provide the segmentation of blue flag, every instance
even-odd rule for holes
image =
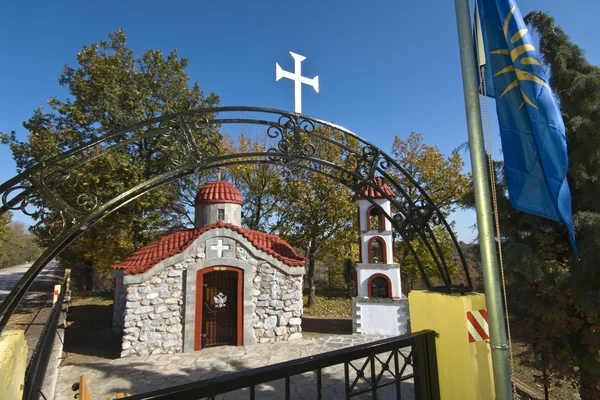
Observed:
[[[566,176],[568,169],[568,159],[565,129],[560,109],[549,85],[547,77],[526,25],[514,0],[477,0],[476,35],[480,68],[485,68],[485,94],[495,98],[502,144],[507,187],[511,204],[519,210],[563,223],[568,227],[572,246],[576,249],[571,203],[571,195]]]

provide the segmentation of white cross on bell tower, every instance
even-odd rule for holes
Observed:
[[[319,92],[319,80],[317,75],[311,79],[301,75],[301,62],[307,58],[303,56],[292,52],[289,52],[294,59],[294,73],[284,71],[276,62],[276,81],[278,81],[282,78],[286,78],[294,81],[295,85],[295,113],[301,113],[302,108],[301,101],[302,97],[301,92],[302,86],[301,88],[302,83],[312,86],[317,93]]]

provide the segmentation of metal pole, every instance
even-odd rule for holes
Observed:
[[[487,162],[484,149],[483,133],[479,100],[478,83],[469,5],[469,0],[455,0],[456,13],[466,112],[470,153],[474,184],[475,201],[480,245],[483,277],[491,344],[491,350],[496,399],[501,400],[512,399],[510,367],[508,356],[507,336],[504,320],[504,313],[499,276],[493,222]]]

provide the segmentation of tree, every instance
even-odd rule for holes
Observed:
[[[408,244],[404,241],[398,240],[394,242],[394,254],[398,262],[401,266],[402,272],[403,287],[408,289],[407,292],[413,289],[420,288],[425,285],[418,284],[423,280],[416,260],[409,251]],[[456,248],[451,238],[446,232],[445,227],[438,225],[433,228],[433,234],[443,254],[450,273],[453,274],[457,271],[460,265],[455,259],[454,255]],[[437,263],[434,260],[421,238],[414,238],[410,243],[415,251],[424,270],[428,277],[439,277],[440,275]],[[442,284],[434,279],[434,284]]]
[[[355,277],[356,271],[356,263],[351,259],[345,259],[344,262],[344,266],[343,273],[344,281],[346,288],[349,297],[352,297],[354,288]]]
[[[64,100],[53,98],[48,102],[51,110],[46,112],[38,108],[24,125],[29,133],[27,142],[17,141],[14,131],[8,139],[19,171],[115,130],[164,114],[188,110],[194,108],[215,106],[219,98],[213,94],[205,96],[196,82],[189,87],[189,76],[184,72],[189,62],[172,50],[166,57],[160,50],[147,50],[137,58],[128,46],[124,32],[120,30],[109,35],[109,40],[87,45],[77,54],[77,67],[65,66],[59,80],[59,85],[67,87],[70,96]],[[85,237],[76,242],[60,257],[65,264],[75,267],[85,266],[88,278],[93,276],[92,269],[106,273],[111,264],[126,256],[130,251],[147,243],[156,231],[163,231],[183,223],[181,188],[174,184],[162,186],[131,202],[89,230]],[[149,179],[172,163],[174,155],[168,148],[158,152],[157,138],[141,138],[123,147],[117,152],[111,152],[94,159],[90,156],[100,155],[101,148],[91,149],[86,162],[74,172],[78,179],[77,184],[63,185],[61,195],[73,198],[79,193],[93,193],[102,201],[110,199],[124,190]],[[119,143],[130,136],[124,134],[107,141],[106,146]],[[208,139],[195,133],[199,147]],[[213,130],[209,140],[219,142],[219,134]],[[140,135],[151,126],[134,132]],[[86,287],[92,287],[89,279]]]
[[[344,285],[344,262],[346,258],[356,259],[358,252],[358,233],[354,216],[355,211],[351,200],[352,194],[349,189],[317,172],[304,170],[292,164],[289,168],[278,164],[247,164],[228,167],[228,174],[244,197],[243,216],[242,222],[247,228],[276,232],[286,239],[300,252],[307,252],[307,281],[309,289],[309,307],[313,305],[316,288],[314,280],[317,259],[330,269],[330,277],[334,280],[339,277],[340,284]],[[231,154],[242,154],[248,152],[266,152],[267,145],[264,140],[249,137],[243,132],[237,137],[237,143],[229,137],[225,137],[225,152]],[[315,153],[329,161],[344,163],[343,150],[327,142],[313,138],[310,145],[315,145]],[[339,132],[320,127],[316,133],[348,144],[351,148],[359,146],[357,141],[346,138]],[[241,156],[235,160],[243,160],[248,157]]]
[[[12,219],[12,213],[9,211],[0,216],[0,241],[5,239],[5,238],[10,230],[10,223]]]
[[[309,291],[307,307],[313,307],[315,303],[316,286],[314,281],[315,275],[315,261],[319,252],[328,241],[355,223],[355,206],[352,201],[352,193],[347,187],[320,173],[292,166],[283,170],[282,200],[286,208],[280,212],[275,228],[282,236],[298,249],[307,249],[307,277]],[[309,145],[314,146],[314,153],[323,159],[341,165],[349,161],[344,158],[344,154],[341,148],[323,140],[316,140]],[[316,133],[333,139],[346,145],[351,148],[356,148],[359,144],[353,139],[346,138],[341,132],[325,128],[316,128]]]
[[[438,147],[425,144],[422,139],[422,135],[413,132],[405,140],[396,136],[392,146],[392,154],[395,160],[427,193],[445,217],[455,210],[469,189],[470,176],[462,173],[464,162],[458,150],[454,150],[449,157],[445,157]],[[414,280],[422,281],[417,262],[409,251],[409,243],[415,250],[427,275],[432,277],[439,276],[438,267],[422,240],[417,237],[408,243],[401,240],[395,242],[395,254],[401,266],[403,278],[412,289]],[[433,234],[440,246],[451,273],[455,272],[459,264],[453,261],[455,247],[451,238],[446,232],[444,227],[440,225],[433,228]],[[421,200],[421,195],[415,187],[408,182],[408,178],[399,171],[392,171],[392,175],[406,190],[408,196],[414,201]]]
[[[347,225],[328,240],[324,244],[318,255],[319,260],[328,267],[329,273],[329,288],[344,288],[351,297],[355,278],[355,263],[359,258],[359,232],[356,219]]]
[[[0,216],[0,268],[2,268],[3,261],[7,257],[7,253],[9,249],[6,243],[6,239],[10,233],[10,224],[12,217],[12,213],[9,211]]]
[[[449,157],[445,157],[438,147],[423,143],[422,134],[412,132],[405,140],[396,136],[392,146],[392,154],[395,160],[425,191],[445,216],[454,211],[469,188],[470,176],[462,173],[464,162],[458,150],[454,150]],[[393,171],[394,178],[403,186],[407,188],[408,196],[414,200],[420,199],[420,194],[414,186],[408,182],[408,178],[398,171]]]
[[[600,68],[590,65],[581,49],[571,41],[562,29],[554,24],[554,19],[542,12],[534,11],[525,18],[539,36],[541,57],[550,75],[550,85],[557,97],[565,123],[570,165],[568,177],[572,193],[572,204],[578,245],[581,261],[577,260],[569,244],[568,233],[564,225],[515,210],[509,205],[501,163],[496,163],[499,213],[503,254],[507,271],[509,310],[514,319],[517,333],[531,344],[533,351],[532,358],[548,379],[554,379],[558,385],[562,379],[574,382],[582,399],[600,399],[600,280],[596,262],[600,254],[600,205],[596,200],[600,191],[600,183],[597,178],[597,172],[600,168],[600,144],[598,133],[600,117]],[[471,194],[469,204],[474,204]]]
[[[271,224],[281,210],[282,176],[281,167],[273,164],[245,164],[228,167],[228,171],[234,184],[241,192],[244,199],[242,223],[250,229],[268,231],[272,230]],[[241,154],[249,152],[265,152],[267,146],[265,140],[253,139],[242,133],[238,138],[237,146],[230,137],[224,137],[225,152],[229,154]]]
[[[35,238],[28,231],[23,223],[15,221],[11,222],[10,218],[12,214],[6,213],[2,219],[7,221],[6,226],[0,226],[5,233],[0,238],[0,269],[22,264],[34,260],[40,255],[42,251],[36,242]]]

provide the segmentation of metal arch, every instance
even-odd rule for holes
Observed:
[[[151,119],[114,132],[42,162],[17,175],[0,186],[1,214],[9,210],[19,210],[39,220],[34,229],[37,234],[49,237],[51,241],[47,249],[34,263],[0,307],[0,332],[3,328],[21,299],[44,266],[96,222],[152,189],[191,174],[209,169],[244,164],[274,164],[297,167],[317,172],[345,185],[355,192],[369,186],[383,193],[397,211],[394,215],[384,214],[406,243],[417,264],[427,289],[451,292],[473,290],[465,258],[451,229],[440,211],[420,185],[387,154],[361,137],[342,127],[303,115],[273,109],[249,107],[218,107],[193,110]],[[79,178],[85,166],[110,154],[118,154],[119,150],[140,140],[153,140],[155,153],[166,156],[168,163],[154,176],[107,199],[100,198],[86,187],[79,185]],[[251,152],[235,154],[220,154],[218,145],[210,140],[217,126],[232,123],[252,124],[266,126],[266,134],[273,146],[266,152]],[[467,279],[467,287],[452,284],[448,263],[431,229],[436,225],[442,225],[454,244]],[[443,286],[432,286],[431,279],[437,277],[428,275],[410,241],[418,236],[426,247],[437,267]],[[333,145],[342,153],[342,163],[329,162],[325,154],[319,154],[318,144]],[[374,176],[382,176],[398,197],[389,197],[373,180]],[[273,118],[241,118],[233,113],[259,113]],[[391,169],[405,178],[403,182],[393,179]],[[325,134],[324,130],[341,134],[342,140]],[[416,192],[416,197],[409,196],[409,190]],[[372,204],[377,205],[373,199],[367,198]],[[226,118],[218,118],[222,114],[226,114]]]

